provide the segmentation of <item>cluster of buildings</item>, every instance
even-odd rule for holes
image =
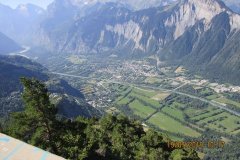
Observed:
[[[239,92],[240,94],[240,86],[236,86],[228,85],[228,86],[224,84],[212,83],[211,82],[208,86],[216,92],[218,93],[229,92]]]
[[[135,78],[143,76],[150,77],[154,77],[158,75],[157,72],[156,67],[150,65],[146,63],[142,62],[141,63],[137,61],[127,61],[121,64],[112,65],[108,67],[100,69],[98,72],[104,74],[112,75],[114,79],[121,80],[125,81],[130,78],[132,80],[137,79]]]
[[[198,86],[206,86],[212,89],[216,92],[218,93],[229,92],[239,92],[240,94],[240,86],[227,85],[223,84],[215,83],[211,83],[207,80],[203,79],[204,80],[198,79],[196,79],[190,80],[183,76],[179,76],[181,77],[177,77],[175,80],[179,81],[183,83],[190,84]]]

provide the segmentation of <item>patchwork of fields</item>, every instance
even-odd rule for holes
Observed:
[[[114,102],[116,106],[115,108],[121,112],[127,113],[130,117],[132,116],[137,117],[142,120],[143,123],[153,126],[158,129],[162,131],[166,131],[173,139],[179,139],[179,137],[190,137],[195,138],[200,137],[203,132],[207,129],[213,130],[217,132],[231,135],[235,135],[240,133],[240,121],[238,117],[218,108],[212,106],[208,104],[199,105],[198,101],[187,98],[180,95],[174,95],[168,92],[145,89],[131,86],[132,87],[119,84],[115,84],[110,87],[115,92],[117,92],[118,96]],[[212,100],[219,98],[219,96],[213,95],[207,98]],[[194,100],[194,103],[190,102]]]

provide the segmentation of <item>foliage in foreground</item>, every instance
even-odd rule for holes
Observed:
[[[90,159],[99,160],[103,159],[114,160],[165,160],[173,159],[176,160],[187,159],[192,160],[199,159],[196,152],[192,150],[174,150],[168,147],[167,143],[168,139],[164,136],[152,130],[145,131],[140,123],[136,121],[130,120],[125,117],[120,115],[116,117],[115,116],[107,115],[100,119],[93,118],[91,119],[80,117],[75,120],[65,120],[58,118],[56,107],[50,103],[48,91],[44,84],[37,80],[33,79],[27,79],[23,78],[21,80],[24,86],[23,98],[26,110],[12,114],[8,124],[4,131],[5,133],[9,135],[56,154],[68,159],[79,160],[83,159],[92,160]]]

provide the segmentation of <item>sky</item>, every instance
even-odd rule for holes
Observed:
[[[7,5],[13,8],[15,8],[20,4],[24,4],[31,3],[39,6],[46,9],[46,7],[54,0],[0,0],[0,3]]]

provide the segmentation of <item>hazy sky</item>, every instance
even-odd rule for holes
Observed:
[[[0,3],[11,6],[12,8],[16,8],[16,6],[20,5],[18,4],[23,4],[30,3],[35,4],[44,8],[45,8],[54,0],[0,0]]]

